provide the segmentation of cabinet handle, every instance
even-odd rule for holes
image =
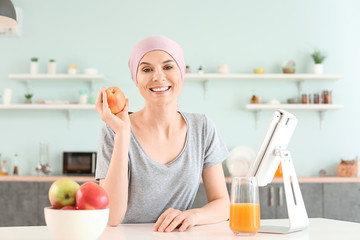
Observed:
[[[269,206],[274,206],[274,188],[272,185],[269,189],[269,196],[270,194],[269,201]]]
[[[284,202],[283,195],[283,191],[284,191],[282,186],[279,187],[278,196],[279,201],[278,204],[279,206],[283,206]]]

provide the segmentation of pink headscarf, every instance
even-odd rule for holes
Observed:
[[[180,45],[174,41],[164,36],[152,36],[142,40],[136,44],[131,53],[128,63],[132,79],[136,85],[138,85],[137,78],[137,72],[140,60],[142,59],[145,54],[151,51],[156,50],[161,50],[166,52],[173,58],[180,69],[182,74],[182,78],[183,82],[186,69],[185,64],[183,51]]]

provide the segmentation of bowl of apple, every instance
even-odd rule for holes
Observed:
[[[52,184],[49,190],[49,199],[52,206],[44,208],[45,222],[50,231],[57,240],[76,240],[95,240],[102,234],[106,227],[109,215],[109,209],[107,208],[109,200],[107,193],[102,187],[94,182],[87,182],[81,185],[69,178],[60,178]]]

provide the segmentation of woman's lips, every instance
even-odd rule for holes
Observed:
[[[160,93],[168,91],[171,87],[172,86],[168,86],[166,87],[158,87],[150,88],[151,91],[156,93]]]

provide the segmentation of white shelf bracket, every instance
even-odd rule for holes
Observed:
[[[204,80],[203,83],[204,97],[205,102],[208,98],[208,86],[209,80]]]
[[[302,92],[303,90],[303,86],[304,80],[299,80],[297,83],[297,85],[299,97],[301,99]]]
[[[320,118],[320,129],[323,130],[324,128],[324,124],[325,112],[326,111],[322,110],[320,112],[319,110]]]
[[[71,130],[72,126],[72,116],[71,115],[72,113],[70,109],[67,110],[68,125],[68,130]]]

